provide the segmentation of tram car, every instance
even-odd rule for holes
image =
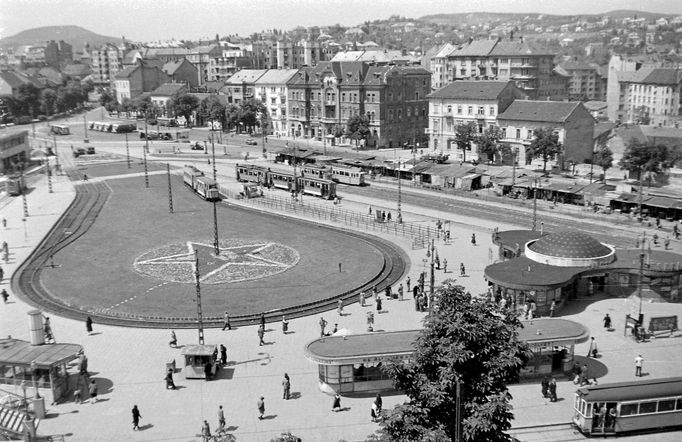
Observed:
[[[660,431],[662,429],[682,426],[682,377],[676,377],[594,385],[580,388],[575,392],[573,424],[582,433],[589,436],[606,436],[632,432]]]
[[[220,199],[217,183],[211,178],[206,177],[202,171],[191,165],[186,165],[183,171],[183,183],[186,185],[204,199],[211,201]]]
[[[266,177],[267,187],[272,187],[289,191],[295,190],[294,180],[294,176],[293,172],[284,171],[278,170],[268,170]]]
[[[337,182],[350,185],[361,186],[365,185],[365,178],[366,172],[362,171],[360,168],[343,166],[338,166],[334,165],[331,169],[331,179]]]
[[[255,165],[251,164],[236,164],[235,168],[236,174],[236,179],[240,182],[245,182],[259,184],[264,186],[268,185],[267,179],[267,175],[268,169],[262,166]]]
[[[336,199],[336,183],[333,181],[328,179],[305,176],[297,177],[298,183],[298,189],[305,194],[312,195],[326,199]]]
[[[302,170],[303,176],[308,177],[313,177],[325,179],[332,179],[332,169],[328,167],[311,164],[306,165],[302,166]]]
[[[18,196],[22,194],[26,189],[26,185],[25,180],[23,176],[14,176],[8,178],[5,183],[5,189],[8,195],[13,196]]]

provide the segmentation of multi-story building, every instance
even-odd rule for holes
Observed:
[[[578,61],[566,61],[558,65],[554,70],[559,74],[568,77],[567,95],[569,99],[576,100],[605,100],[606,96],[606,78],[602,77],[599,66],[593,63],[589,63]]]
[[[534,138],[534,132],[540,128],[549,128],[557,133],[559,141],[563,146],[563,152],[555,161],[563,168],[571,162],[578,163],[584,163],[592,158],[594,128],[595,120],[581,102],[536,101],[526,100],[516,100],[503,112],[498,115],[497,120],[504,136],[499,142],[510,144],[516,153],[516,161],[521,164],[530,164],[533,159],[527,150]]]
[[[216,68],[219,63],[218,61],[222,56],[222,51],[219,45],[215,44],[206,45],[198,46],[190,50],[187,54],[187,59],[197,67],[198,73],[198,84],[202,85],[207,81],[213,81],[217,72]]]
[[[646,67],[628,75],[620,75],[620,88],[624,93],[624,122],[656,126],[678,127],[682,121],[681,105],[682,85],[682,69],[674,68],[660,68]]]
[[[161,111],[163,115],[170,115],[169,103],[172,97],[175,95],[189,92],[189,88],[186,84],[178,83],[165,83],[154,89],[150,94],[150,99],[153,105]]]
[[[256,87],[256,81],[264,75],[269,70],[246,69],[237,72],[225,81],[225,85],[221,90],[227,97],[229,103],[239,104],[246,100],[251,99],[256,97],[255,91]]]
[[[277,69],[277,45],[276,41],[266,40],[256,40],[251,45],[251,49],[253,60],[253,67],[256,69]]]
[[[548,52],[533,49],[521,38],[514,40],[472,40],[461,46],[456,47],[449,53],[440,52],[432,61],[434,68],[439,68],[435,74],[437,78],[432,82],[444,85],[454,80],[471,79],[483,79],[507,81],[512,81],[531,98],[547,98],[555,96],[556,81],[551,80],[553,66],[553,55]]]
[[[220,81],[228,78],[241,69],[248,69],[253,67],[253,60],[250,53],[241,46],[222,41],[220,43],[222,55],[215,60],[215,64],[211,69],[209,76],[209,81]]]
[[[447,56],[454,51],[457,47],[449,43],[447,43],[441,47],[435,55],[431,58],[430,63],[432,73],[432,88],[439,89],[454,81],[454,74]]]
[[[514,100],[523,98],[525,94],[513,82],[507,81],[481,80],[460,80],[451,83],[429,95],[429,124],[428,133],[430,134],[429,147],[433,149],[441,149],[453,155],[456,160],[479,160],[475,145],[471,147],[471,151],[463,152],[459,150],[455,142],[456,129],[458,125],[473,123],[477,125],[479,135],[492,126],[497,126],[497,116],[508,108]]]
[[[5,173],[14,171],[18,168],[26,165],[30,158],[30,151],[28,130],[23,129],[19,130],[14,128],[0,132],[0,173]]]
[[[173,83],[182,83],[187,84],[192,87],[198,86],[198,70],[193,64],[184,58],[177,61],[169,61],[162,65],[162,69],[170,78]]]
[[[428,101],[427,96],[431,89],[431,73],[421,67],[409,66],[379,66],[361,62],[323,62],[314,67],[302,68],[288,83],[288,123],[289,134],[295,136],[303,135],[321,140],[336,136],[342,133],[349,119],[354,116],[365,115],[369,118],[369,135],[366,140],[366,145],[374,147],[396,147],[425,140],[424,135],[428,122]]]
[[[122,103],[124,99],[132,99],[145,92],[150,92],[157,88],[162,84],[170,81],[170,77],[157,65],[148,65],[145,61],[141,61],[135,66],[126,68],[116,74],[114,81],[114,87],[116,91],[117,102]]]
[[[626,121],[627,105],[627,82],[631,79],[635,72],[645,67],[660,67],[659,63],[647,56],[632,56],[628,57],[619,55],[613,55],[610,59],[608,69],[608,74],[606,98],[607,104],[607,113],[609,120],[614,122],[621,121]]]
[[[298,73],[298,69],[279,69],[275,70],[268,70],[255,81],[255,94],[256,98],[263,102],[267,108],[270,119],[270,126],[267,132],[280,135],[284,135],[288,134],[287,118],[287,83],[292,77]]]
[[[72,46],[62,40],[56,43],[53,39],[44,46],[44,53],[45,63],[54,68],[57,69],[73,61],[73,53]]]
[[[107,84],[114,79],[116,75],[122,68],[122,53],[118,47],[112,44],[106,44],[91,51],[91,68],[93,71],[93,80],[97,83],[103,83]]]

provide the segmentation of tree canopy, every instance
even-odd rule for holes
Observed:
[[[239,123],[243,125],[250,134],[256,127],[260,127],[263,129],[267,127],[269,123],[269,115],[266,106],[260,100],[252,98],[241,103],[239,113]]]
[[[191,117],[194,111],[199,107],[199,99],[194,95],[186,93],[182,94],[176,94],[170,98],[170,106],[176,117],[180,116],[184,117],[189,127],[191,124]]]
[[[502,133],[499,127],[495,126],[491,126],[480,135],[477,140],[477,146],[479,157],[482,161],[484,154],[488,159],[488,161],[495,161],[495,157],[502,155],[499,148],[498,143],[502,137]]]
[[[463,156],[463,161],[466,161],[466,152],[471,149],[472,143],[477,141],[478,137],[478,128],[476,124],[470,121],[469,123],[457,125],[455,129],[455,142],[458,148],[462,150]]]
[[[612,167],[613,163],[613,152],[604,144],[598,146],[598,149],[594,152],[593,159],[593,164],[594,164],[602,168],[605,177],[607,170]]]
[[[473,297],[461,286],[453,285],[450,280],[436,292],[434,311],[425,319],[425,327],[417,338],[414,358],[409,362],[389,365],[386,370],[395,381],[397,389],[405,392],[409,399],[388,412],[379,432],[380,440],[401,441],[425,440],[429,441],[456,440],[457,384],[460,388],[461,441],[509,441],[513,439],[504,432],[511,428],[512,412],[507,384],[518,380],[520,370],[529,359],[528,345],[519,340],[517,330],[521,325],[517,316],[511,309],[501,310],[483,298]]]
[[[225,107],[218,98],[217,96],[212,95],[205,98],[199,103],[198,112],[204,120],[216,121],[221,123],[221,127],[225,127],[226,117],[225,111]]]
[[[345,133],[348,137],[355,140],[357,147],[359,140],[364,139],[366,140],[370,132],[369,125],[370,127],[370,122],[369,118],[365,115],[352,115],[348,120],[346,124],[346,128]]]
[[[646,174],[649,179],[665,169],[670,167],[672,158],[668,147],[662,144],[657,144],[651,141],[644,143],[635,138],[631,138],[628,143],[618,166],[630,172],[637,172],[638,179],[642,179],[642,171]]]
[[[563,149],[562,145],[559,141],[558,136],[552,128],[539,128],[534,131],[534,137],[528,149],[528,152],[532,158],[541,158],[543,161],[543,173],[546,173],[546,166],[548,161],[556,155],[561,153]]]

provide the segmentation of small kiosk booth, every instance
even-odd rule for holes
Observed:
[[[217,372],[217,345],[187,345],[181,349],[181,354],[184,358],[184,365],[183,372],[186,379],[194,378],[195,379],[206,379],[206,368],[207,364],[210,364],[212,377]]]

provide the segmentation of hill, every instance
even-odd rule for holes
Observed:
[[[86,42],[92,47],[100,46],[106,43],[116,43],[120,42],[120,38],[100,35],[78,26],[51,26],[35,28],[26,30],[14,35],[0,39],[0,47],[14,47],[22,45],[28,45],[53,40],[57,41],[62,40],[72,45],[74,52],[82,50]]]

